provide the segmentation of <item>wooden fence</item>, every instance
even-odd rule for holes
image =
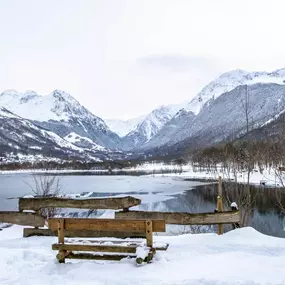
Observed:
[[[213,213],[199,213],[195,214],[191,213],[171,212],[164,212],[142,211],[130,211],[126,212],[115,212],[115,218],[122,219],[149,219],[154,220],[156,219],[161,220],[165,220],[165,224],[188,225],[202,225],[223,224],[227,224],[238,223],[240,220],[240,216],[239,211],[233,211]]]
[[[19,212],[0,212],[0,222],[15,224],[26,226],[31,226],[28,228],[24,228],[23,235],[25,237],[36,235],[45,236],[57,236],[57,232],[53,231],[48,228],[42,228],[47,225],[47,221],[40,214],[40,210],[46,208],[69,208],[92,209],[103,209],[122,210],[115,213],[115,219],[138,219],[165,220],[165,224],[189,225],[234,224],[239,223],[240,219],[239,211],[232,211],[212,213],[201,213],[195,214],[191,213],[171,212],[137,211],[130,211],[129,208],[142,204],[140,200],[130,196],[126,197],[112,198],[68,199],[66,198],[56,198],[52,197],[48,198],[19,198]],[[115,237],[122,238],[129,237],[130,233],[105,232],[93,230],[86,230],[82,231],[66,231],[65,236],[70,237]],[[130,235],[133,237],[142,237],[135,232]],[[33,212],[24,212],[26,211],[35,211]]]

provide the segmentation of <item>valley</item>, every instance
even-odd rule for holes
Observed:
[[[197,149],[211,146],[220,143],[235,140],[246,135],[248,139],[264,138],[264,129],[269,125],[278,124],[279,118],[285,110],[285,68],[271,72],[248,72],[241,70],[235,70],[227,72],[210,82],[191,100],[175,105],[163,105],[143,116],[124,121],[114,120],[104,120],[92,113],[71,95],[61,90],[55,90],[48,95],[42,96],[33,91],[22,93],[12,90],[6,90],[0,94],[0,101],[1,111],[0,115],[1,125],[0,156],[2,160],[12,162],[18,158],[22,161],[57,160],[104,161],[112,160],[151,159],[157,155],[177,157],[182,156],[186,149],[191,152]],[[280,132],[279,130],[275,129],[275,134]]]

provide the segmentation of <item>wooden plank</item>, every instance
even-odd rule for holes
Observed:
[[[109,198],[91,199],[93,198],[85,199],[73,199],[52,197],[48,198],[19,198],[19,211],[28,210],[32,210],[36,211],[43,208],[70,208],[93,209],[113,209],[115,210],[127,208],[141,204],[141,200],[130,196],[125,197],[115,198]]]
[[[89,253],[74,253],[70,252],[66,257],[66,258],[71,259],[80,259],[97,260],[114,260],[118,261],[124,258],[134,258],[137,256],[125,255],[97,255]]]
[[[76,244],[53,244],[52,247],[53,250],[57,250],[76,251],[85,251],[104,252],[108,252],[127,253],[136,253],[136,249],[139,245],[133,246],[124,246],[96,245]]]
[[[143,245],[144,241],[145,240],[140,240],[136,241],[132,240],[95,240],[77,239],[66,239],[65,242],[65,244],[82,244],[86,243],[96,245],[110,245],[111,242],[113,246],[114,245],[131,246],[139,246]],[[163,245],[165,245],[164,243]]]
[[[110,240],[90,240],[70,239],[65,239],[65,244],[79,244],[77,243],[83,244],[87,242],[91,244],[89,245],[103,245],[112,243],[114,245],[120,246],[121,243],[123,247],[124,246],[128,246],[135,247],[141,246],[144,244],[144,240],[135,242],[131,240],[128,241],[124,240],[119,241],[117,240],[112,241]],[[157,250],[161,251],[165,251],[168,249],[169,245],[168,243],[164,243],[158,242],[159,243],[154,242],[153,245],[153,247]]]
[[[124,220],[114,219],[83,219],[65,218],[65,230],[94,230],[98,231],[127,232],[144,233],[146,229],[145,221],[141,220],[128,220],[122,219]],[[161,220],[153,221],[153,232],[165,232],[165,221]],[[52,218],[48,220],[49,229],[56,230],[57,228],[58,219]],[[128,211],[123,213],[129,213]]]
[[[44,217],[41,216],[33,213],[22,212],[10,211],[1,211],[0,214],[0,222],[2,222],[20,225],[27,226],[41,227],[45,225],[45,221]]]
[[[148,211],[150,212],[142,211],[137,211],[121,212],[115,212],[115,218],[122,219],[149,219],[153,220],[154,223],[156,219],[165,220],[166,225],[167,224],[194,225],[202,225],[221,224],[225,224],[236,223],[240,221],[240,214],[238,210],[234,212],[230,211],[219,213],[202,213],[194,214],[190,213],[170,212],[162,212]]]
[[[91,238],[104,237],[125,238],[144,238],[146,237],[145,232],[143,233],[131,232],[115,232],[107,231],[109,232],[103,231],[91,231],[85,230],[75,231],[71,231],[65,230],[64,234],[66,238],[67,237],[72,237]],[[58,236],[57,230],[43,229],[28,228],[24,228],[23,233],[23,237],[40,236]]]
[[[153,247],[153,235],[152,231],[153,227],[153,224],[151,220],[147,220],[146,222],[145,220],[146,228],[146,234],[147,246],[151,248]]]

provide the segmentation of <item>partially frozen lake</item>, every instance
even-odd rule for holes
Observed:
[[[180,179],[169,177],[135,176],[123,176],[71,175],[65,175],[60,177],[60,185],[64,194],[79,194],[93,192],[92,197],[100,197],[124,195],[130,195],[141,199],[144,206],[148,206],[155,205],[163,201],[175,199],[176,195],[181,194],[188,190],[190,190],[199,185],[203,185],[204,183],[188,181],[184,181]],[[29,174],[5,174],[0,176],[0,210],[17,210],[17,200],[13,199],[6,199],[12,197],[20,197],[33,194],[31,187],[35,184],[33,175]],[[37,175],[38,179],[40,179],[40,175]]]
[[[80,194],[92,197],[109,197],[130,195],[142,200],[142,205],[138,206],[139,209],[144,210],[164,211],[197,212],[213,212],[216,207],[217,184],[208,184],[195,181],[185,181],[177,177],[130,176],[120,175],[64,175],[60,177],[62,190],[63,194]],[[273,189],[254,186],[252,190],[255,198],[254,207],[249,224],[263,233],[280,237],[285,237],[284,224],[284,219],[283,215],[278,208]],[[18,199],[6,199],[12,197],[21,197],[27,195],[33,194],[30,186],[34,186],[34,180],[33,175],[25,173],[26,174],[4,174],[0,175],[0,211],[17,210]],[[132,208],[137,210],[137,207]]]

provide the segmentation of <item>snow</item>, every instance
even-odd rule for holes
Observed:
[[[194,179],[209,180],[211,179],[218,180],[219,175],[221,175],[223,180],[229,181],[234,181],[235,177],[234,173],[228,173],[222,170],[218,164],[217,169],[211,169],[210,171],[207,169],[194,168],[189,164],[178,166],[180,165],[175,165],[159,163],[145,163],[135,168],[142,171],[144,169],[149,171],[154,170],[161,170],[165,171],[169,170],[169,173],[157,174],[150,174],[153,176],[160,177],[158,176],[169,177],[176,177],[180,179]],[[282,182],[280,178],[285,182],[285,173],[282,177],[278,176],[273,168],[267,168],[263,169],[262,174],[257,167],[250,173],[249,180],[250,184],[263,184],[267,186],[282,186]],[[247,183],[247,171],[236,172],[237,178],[237,182],[242,183]]]
[[[283,110],[277,114],[273,117],[271,118],[263,124],[259,127],[262,127],[264,126],[267,125],[275,120],[277,120],[283,113],[284,115],[285,110]],[[280,102],[280,99],[277,101]]]
[[[106,261],[66,260],[66,264],[58,264],[55,257],[57,252],[51,250],[51,244],[57,242],[57,237],[38,237],[22,238],[22,227],[14,226],[0,231],[0,283],[8,285],[35,284],[56,284],[60,283],[74,285],[84,284],[101,285],[130,285],[134,284],[177,285],[233,285],[284,284],[285,278],[284,264],[285,260],[285,240],[278,238],[263,235],[251,228],[243,228],[232,231],[220,236],[213,234],[182,235],[178,236],[154,236],[154,241],[163,242],[168,242],[170,245],[167,251],[158,251],[152,263],[141,266],[137,266],[134,259],[124,259],[120,261]]]
[[[106,148],[95,143],[90,139],[86,137],[81,136],[73,132],[64,137],[64,139],[72,144],[75,144],[80,142],[81,141],[86,141],[90,144],[92,145],[92,150],[96,150],[105,151],[106,149]]]
[[[137,246],[136,252],[137,258],[142,258],[143,260],[147,257],[149,252],[149,248],[145,246],[139,246],[138,248]]]
[[[103,121],[91,113],[69,94],[63,91],[55,90],[48,95],[42,96],[33,91],[28,91],[22,94],[14,90],[5,90],[0,96],[0,105],[1,105],[14,113],[24,118],[42,122],[51,120],[60,121],[68,121],[77,117],[79,122],[82,126],[81,120],[88,121],[95,119],[97,125],[107,129],[107,127]]]
[[[231,205],[231,207],[233,207],[237,209],[238,209],[238,207],[236,203],[237,202],[232,202]]]
[[[137,125],[143,121],[146,116],[144,115],[142,116],[141,116],[127,120],[108,119],[105,120],[106,123],[110,129],[112,131],[116,133],[121,137],[123,137],[135,129]]]
[[[241,85],[252,85],[258,83],[266,83],[285,84],[285,73],[281,70],[269,73],[267,72],[249,72],[242,70],[236,70],[230,71],[223,74],[211,82],[207,85],[199,92],[197,96],[192,99],[185,108],[187,111],[191,111],[197,115],[205,104],[210,100],[218,98],[222,94],[230,91]]]
[[[171,120],[171,119],[180,109],[182,105],[180,103],[179,105],[175,105],[161,106],[158,108],[154,110],[148,115],[145,118],[141,123],[137,125],[136,129],[131,132],[127,135],[131,140],[136,142],[136,144],[148,142],[154,135],[158,133],[167,122]],[[140,141],[141,137],[143,137],[143,141]]]
[[[58,145],[61,147],[68,148],[81,152],[83,152],[83,149],[76,146],[62,138],[56,134],[50,131],[46,131],[42,130],[43,135],[46,137],[47,137],[53,141]]]
[[[0,117],[9,118],[15,118],[19,119],[20,118],[16,115],[12,113],[5,108],[0,106]]]
[[[217,180],[220,174],[224,180],[229,180],[233,181],[235,177],[233,173],[228,173],[224,171],[218,166],[216,170],[212,169],[210,172],[208,169],[202,169],[196,168],[189,164],[180,165],[154,162],[148,162],[137,166],[123,169],[113,169],[112,172],[121,171],[129,172],[138,171],[144,171],[149,174],[144,175],[146,176],[159,177],[170,177],[181,180],[186,179],[194,179],[209,180],[213,179]],[[256,167],[250,174],[250,184],[266,184],[266,186],[282,186],[279,174],[278,176],[273,168],[264,168],[262,174]],[[72,170],[68,169],[56,170],[34,169],[27,169],[23,170],[5,171],[0,171],[0,174],[23,173],[62,173],[85,172],[93,173],[105,171],[108,172],[108,170],[102,170],[98,169],[90,170]],[[242,183],[247,183],[247,172],[237,172],[237,182]],[[150,199],[155,199],[155,192]],[[160,174],[159,173],[155,174],[155,172],[160,172],[164,172]],[[281,178],[285,179],[285,175]],[[90,193],[85,195],[91,195]]]
[[[35,137],[34,135],[30,133],[25,132],[24,131],[23,136],[26,136],[30,138],[36,139],[36,135]]]
[[[27,195],[23,196],[23,198],[34,198],[34,196],[32,195]]]
[[[33,146],[29,146],[30,149],[34,149],[41,150],[42,148],[43,147]]]

